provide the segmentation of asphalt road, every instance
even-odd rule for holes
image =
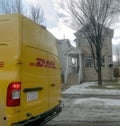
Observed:
[[[120,95],[100,95],[94,94],[96,95],[92,94],[63,94],[63,98],[88,98],[93,97],[98,98],[111,99],[120,99]]]
[[[67,121],[57,122],[52,121],[45,125],[46,126],[120,126],[120,122],[81,122],[77,121],[73,122],[74,121],[70,122],[70,121],[65,122]]]
[[[103,121],[97,121],[99,122],[94,121],[90,122],[91,121],[80,121],[78,120],[74,121],[70,121],[72,120],[68,118],[68,120],[64,120],[64,116],[62,121],[59,121],[59,117],[58,119],[54,119],[45,125],[43,126],[120,126],[120,121],[116,120],[117,121],[110,121],[112,120],[101,122]],[[96,96],[98,95],[93,96],[89,95],[63,95],[64,99],[63,97],[65,103],[64,114],[68,113],[69,109],[72,109],[70,105],[69,106],[68,101],[70,104],[69,99],[71,102],[71,99],[82,98],[96,97],[101,98],[115,99],[119,99],[120,98],[119,94],[118,96],[109,95],[103,96],[104,95],[100,95]]]

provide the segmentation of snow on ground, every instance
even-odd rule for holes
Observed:
[[[65,106],[62,113],[56,119],[55,117],[55,121],[79,121],[96,122],[120,122],[120,100],[105,99],[93,98],[82,98],[78,99],[72,98],[73,99],[66,98],[68,99],[62,99],[64,100],[64,104]]]
[[[116,90],[106,89],[94,89],[86,88],[93,85],[97,85],[97,82],[86,82],[79,85],[76,85],[72,86],[68,89],[63,92],[63,94],[90,94],[94,95],[92,94],[101,95],[112,95],[110,94],[115,95],[120,95],[120,90]]]
[[[92,107],[97,108],[103,106],[108,106],[106,107],[112,106],[113,108],[116,107],[120,107],[120,100],[110,99],[105,99],[95,98],[91,97],[93,98],[88,98],[76,99],[73,103],[74,106],[84,108],[86,105],[87,108],[91,108]]]
[[[107,122],[115,122],[120,123],[120,100],[118,99],[104,99],[91,97],[89,98],[79,98],[79,95],[78,96],[78,98],[70,98],[72,97],[63,98],[63,102],[65,107],[64,108],[62,113],[56,119],[55,117],[55,121],[79,121],[96,122],[102,122],[100,121]],[[82,84],[73,86],[68,89],[67,90],[63,92],[63,94],[97,94],[104,95],[109,94],[116,95],[120,95],[120,91],[119,90],[115,90],[95,89],[90,89],[86,87],[90,87],[88,86],[93,85],[98,84],[95,82],[87,82]]]
[[[119,118],[120,120],[120,100],[107,99],[91,98],[85,98],[87,99],[83,98],[85,99],[75,99],[73,103],[73,108],[76,108],[73,110],[73,114],[75,118],[76,116],[78,120],[85,121],[120,121]]]

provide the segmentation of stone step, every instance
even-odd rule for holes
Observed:
[[[67,80],[67,84],[77,84],[78,82],[78,74],[76,74],[72,73],[74,74],[69,74]]]

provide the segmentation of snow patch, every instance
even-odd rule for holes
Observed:
[[[85,108],[91,107],[95,107],[93,108],[100,106],[98,107],[102,106],[100,107],[104,106],[109,107],[107,106],[112,106],[114,109],[115,105],[116,107],[120,107],[120,100],[108,99],[93,98],[83,98],[81,99],[76,99],[73,104],[74,106],[79,107],[84,107],[82,108],[87,107]]]
[[[117,90],[113,89],[115,90],[107,89],[93,89],[87,88],[92,85],[96,85],[98,83],[96,82],[86,82],[79,85],[76,85],[72,86],[68,89],[63,92],[63,94],[84,94],[99,95],[120,95],[120,90]]]

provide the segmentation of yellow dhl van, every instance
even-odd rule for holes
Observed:
[[[56,41],[55,37],[51,34],[44,28],[27,18],[19,14],[13,14],[11,15],[6,15],[0,16],[0,126],[36,126],[44,123],[50,120],[62,111],[61,98],[60,99],[61,91],[61,86],[60,67],[57,50],[56,45]]]

